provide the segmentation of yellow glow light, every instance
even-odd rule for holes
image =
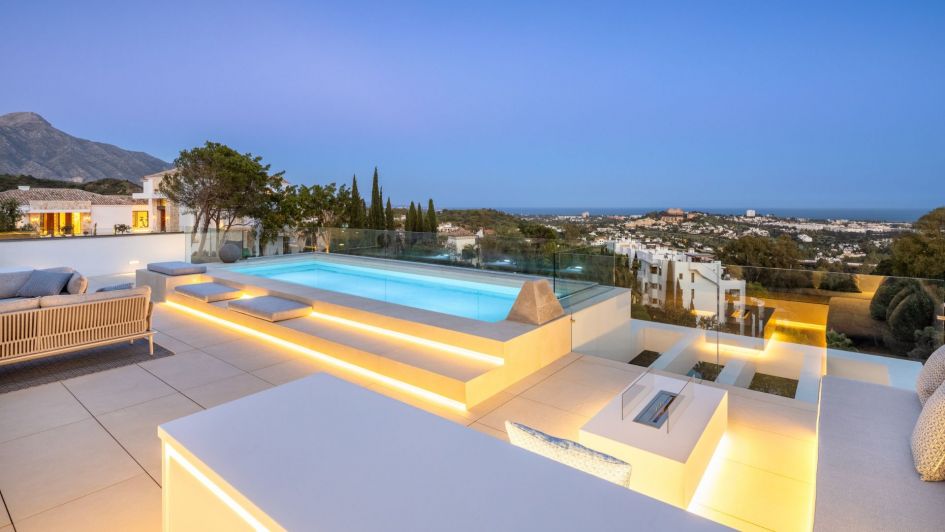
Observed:
[[[687,511],[698,514],[698,506],[711,497],[712,492],[717,489],[722,490],[726,489],[726,486],[720,484],[720,478],[724,463],[730,444],[728,433],[725,433],[720,440],[693,495],[687,508]]]
[[[761,357],[765,351],[746,347],[735,346],[724,344],[719,344],[719,350],[726,353],[750,357]]]
[[[236,323],[231,322],[171,301],[166,301],[165,304],[171,307],[220,325],[295,351],[322,362],[327,363],[347,371],[379,382],[446,407],[465,412],[467,407],[463,403],[408,383],[387,376],[334,357]]]
[[[313,311],[311,316],[317,318],[373,333],[390,337],[433,348],[461,356],[497,365],[504,365],[504,359],[499,357],[419,337],[343,318]]]
[[[775,320],[775,324],[780,327],[799,329],[819,331],[825,331],[827,326],[816,324],[789,320],[779,319]]]
[[[268,532],[269,529],[261,523],[244,508],[237,503],[233,498],[211,480],[175,449],[171,446],[165,443],[164,448],[165,454],[168,458],[176,461],[190,474],[219,499],[231,509],[251,527],[255,530],[261,532]],[[165,489],[170,488],[166,484]]]

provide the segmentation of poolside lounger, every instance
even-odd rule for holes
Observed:
[[[231,310],[257,318],[273,322],[306,316],[312,312],[311,305],[274,296],[262,296],[253,298],[230,301],[227,306]]]
[[[235,299],[241,296],[242,291],[219,283],[207,282],[209,283],[201,283],[177,286],[176,291],[190,297],[206,302],[210,303]]]

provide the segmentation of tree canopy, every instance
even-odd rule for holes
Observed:
[[[902,234],[895,239],[891,247],[890,273],[894,275],[920,278],[939,279],[945,278],[945,207],[939,207],[921,217],[915,225],[916,232]]]
[[[202,252],[206,243],[206,236],[211,226],[221,231],[220,237],[238,220],[257,216],[260,205],[267,204],[283,187],[283,172],[269,174],[270,166],[262,164],[262,158],[248,153],[242,154],[223,144],[207,141],[205,145],[182,151],[175,160],[177,171],[166,176],[161,182],[160,191],[168,198],[196,217],[192,235],[195,239],[198,231],[203,235],[198,252]]]

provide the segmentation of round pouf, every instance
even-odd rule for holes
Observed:
[[[237,261],[241,257],[242,251],[241,247],[236,242],[227,242],[219,249],[219,256],[221,261],[225,263],[232,263]]]

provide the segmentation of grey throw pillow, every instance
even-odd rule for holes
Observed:
[[[134,288],[134,283],[130,282],[126,283],[118,284],[106,286],[100,288],[95,292],[105,292],[122,290],[126,290]]]
[[[18,290],[17,297],[39,297],[60,294],[66,285],[72,277],[72,273],[51,272],[47,271],[35,270],[31,274],[26,283]]]

